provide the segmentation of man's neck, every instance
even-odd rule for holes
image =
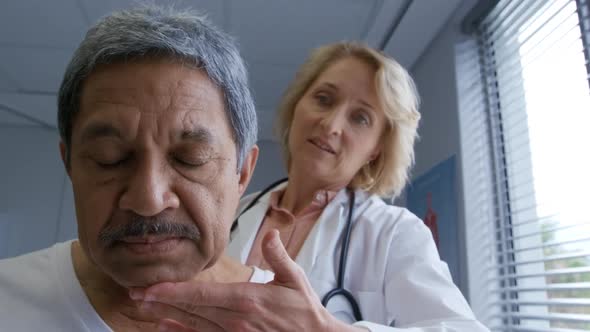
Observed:
[[[129,297],[129,290],[118,284],[90,261],[78,241],[73,241],[71,248],[71,252],[75,273],[89,301],[99,316],[115,331],[156,331],[156,325],[149,321],[149,317],[143,317],[138,304]],[[253,270],[226,256],[222,255],[213,267],[201,272],[194,278],[195,282],[245,282],[249,280]]]
[[[131,331],[138,330],[148,331],[156,329],[156,325],[141,318],[139,307],[128,295],[128,290],[117,283],[107,275],[98,269],[88,258],[78,241],[73,241],[71,248],[71,252],[74,270],[82,288],[92,306],[105,323],[115,331]]]

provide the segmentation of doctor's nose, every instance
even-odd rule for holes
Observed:
[[[128,180],[125,190],[119,200],[119,208],[126,210],[132,211],[141,216],[154,216],[169,208],[179,208],[179,199],[172,189],[170,181],[166,173],[166,168],[159,163],[152,161],[145,161],[145,163],[138,166]]]
[[[331,110],[325,114],[320,123],[321,128],[323,129],[325,133],[331,136],[335,135],[336,136],[341,135],[344,128],[346,124],[346,110],[344,105],[340,105],[335,107]]]

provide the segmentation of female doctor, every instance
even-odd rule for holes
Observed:
[[[301,68],[285,94],[280,107],[278,127],[290,179],[262,192],[245,197],[234,225],[227,253],[244,264],[258,267],[255,273],[275,273],[273,281],[267,284],[208,284],[196,290],[194,284],[180,287],[161,302],[177,302],[190,318],[176,316],[178,320],[199,331],[427,331],[488,331],[474,317],[463,296],[453,283],[446,264],[440,260],[431,233],[421,220],[405,209],[386,204],[381,197],[397,196],[405,185],[414,157],[413,147],[419,120],[418,97],[411,77],[396,61],[370,48],[357,44],[344,42],[325,46],[315,50]],[[169,324],[169,328],[184,329],[179,325]],[[189,297],[191,303],[180,301]]]

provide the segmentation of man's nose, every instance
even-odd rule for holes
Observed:
[[[127,187],[120,198],[119,207],[124,210],[130,210],[142,216],[154,216],[169,208],[179,208],[179,199],[173,190],[170,177],[165,166],[155,161],[143,161],[130,176]]]

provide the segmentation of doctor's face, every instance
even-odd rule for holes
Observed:
[[[81,110],[74,120],[71,145],[71,161],[68,171],[73,185],[80,243],[91,262],[123,286],[146,286],[157,282],[185,280],[213,264],[226,245],[231,221],[249,176],[237,171],[236,148],[226,116],[222,94],[203,71],[165,60],[152,60],[108,65],[96,69],[85,81],[80,103]]]
[[[380,151],[380,139],[385,127],[385,117],[377,95],[375,81],[376,68],[355,57],[346,57],[335,62],[324,71],[307,90],[295,106],[289,134],[289,149],[291,156],[290,171],[300,171],[326,187],[339,188],[346,186],[363,165],[377,157]]]

